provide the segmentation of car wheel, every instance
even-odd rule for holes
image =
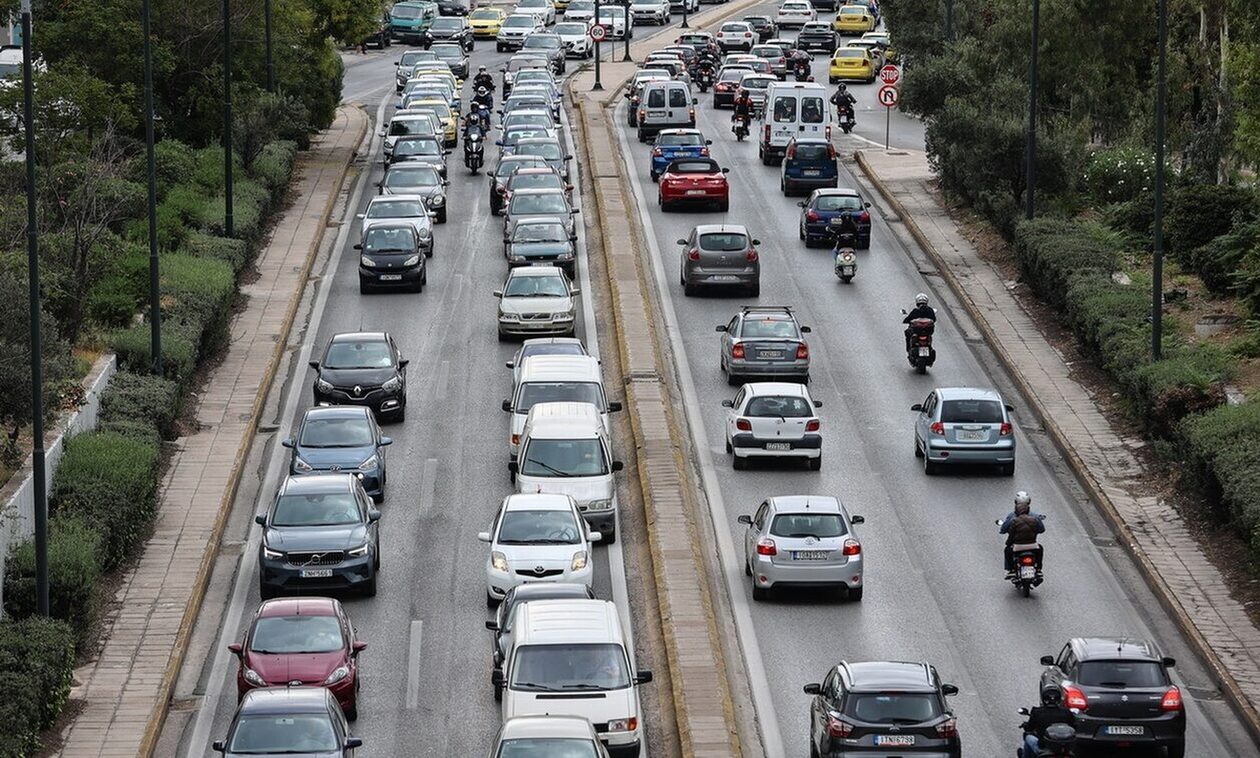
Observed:
[[[485,594],[485,599],[486,607],[492,609],[497,607],[500,601],[492,595],[487,591]]]
[[[728,437],[725,441],[725,452],[728,454],[733,454],[733,447],[731,442]]]
[[[444,208],[437,212],[437,222],[443,224],[447,222],[447,212],[445,208]]]
[[[697,288],[689,282],[685,281],[683,283],[685,296],[691,297],[697,295]]]
[[[406,418],[406,411],[405,406],[401,406],[395,417],[395,423],[403,423]]]
[[[652,182],[656,183],[659,182],[659,175],[654,172],[650,172],[650,177]]]
[[[938,465],[928,458],[925,450],[924,461],[924,473],[928,476],[932,476],[938,473]]]
[[[734,470],[742,471],[747,469],[747,460],[737,455],[732,455],[732,466]]]
[[[916,435],[914,446],[914,454],[916,458],[922,458],[924,454],[920,447],[919,442]]]
[[[344,714],[347,720],[352,722],[357,721],[358,717],[357,704],[350,707]]]
[[[759,282],[757,282],[748,287],[748,295],[754,298],[759,297],[760,291],[760,286]]]
[[[359,282],[359,294],[367,294],[370,292],[370,288],[362,278]]]
[[[748,559],[746,555],[744,563],[744,569],[745,575],[749,577],[754,576]]]
[[[377,578],[374,572],[372,577],[364,583],[361,589],[362,595],[369,598],[377,596]]]
[[[821,469],[822,457],[821,453],[818,457],[814,458],[808,459],[808,466],[809,470],[814,471],[818,471]]]
[[[811,738],[809,752],[811,758],[821,758],[821,754],[820,754],[816,745]]]
[[[1166,747],[1166,752],[1167,758],[1184,758],[1185,754],[1185,747],[1184,743],[1177,743],[1175,744],[1171,744]]]
[[[506,342],[510,340],[510,336],[506,334],[499,330],[498,335],[498,340],[501,342]]]
[[[852,602],[859,602],[862,600],[864,592],[864,587],[858,587],[856,588],[848,588],[847,593],[847,599]]]
[[[769,599],[770,593],[769,589],[758,587],[754,585],[752,589],[752,596],[755,601],[764,601]]]
[[[718,205],[718,210],[721,212],[725,212],[729,211],[730,204],[728,199],[721,201]]]
[[[1010,463],[1004,465],[1000,469],[1001,475],[1008,477],[1013,476],[1015,467],[1014,461]]]
[[[496,702],[501,702],[503,695],[503,688],[498,685],[494,685],[494,698]]]

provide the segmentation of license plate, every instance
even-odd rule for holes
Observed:
[[[1035,578],[1035,566],[1021,566],[1020,569],[1019,575],[1021,579],[1030,579]]]
[[[693,189],[685,191],[688,196],[695,196],[702,195],[706,194],[706,191],[702,189]]]
[[[838,226],[842,223],[842,219],[838,217],[833,218],[828,222],[832,225]]]
[[[382,281],[401,281],[403,275],[399,274],[383,274],[378,278]]]
[[[784,354],[782,351],[761,351],[757,355],[763,359],[781,359]]]
[[[662,111],[649,111],[648,114],[649,117],[663,117],[667,114]]]
[[[328,578],[332,576],[332,569],[328,568],[322,569],[302,569],[300,573],[301,578],[307,579],[322,578]]]
[[[773,442],[771,443],[766,443],[765,448],[766,450],[775,451],[787,451],[791,449],[791,444],[784,442]]]
[[[915,735],[876,735],[873,743],[877,746],[906,747],[914,746],[915,742]]]
[[[828,551],[811,550],[809,551],[793,551],[792,556],[793,560],[801,560],[808,561],[825,560],[828,556]]]
[[[804,176],[812,177],[820,175],[820,170],[806,170],[803,172]]]
[[[957,430],[956,437],[957,441],[977,442],[986,440],[988,436],[987,431],[981,430]]]
[[[1112,725],[1104,728],[1104,732],[1109,735],[1139,736],[1144,735],[1146,729],[1142,726]]]
[[[734,275],[715,275],[710,278],[714,281],[723,282],[731,282],[738,281],[738,277]]]
[[[926,357],[930,356],[930,348],[926,347],[919,347],[919,356]]]
[[[853,275],[854,269],[852,265],[845,265],[841,267],[841,271],[842,275],[849,276]]]

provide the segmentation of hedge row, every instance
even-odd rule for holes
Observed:
[[[1260,555],[1260,401],[1253,400],[1239,405],[1219,407],[1203,414],[1189,418],[1180,427],[1184,457],[1189,471],[1208,501],[1226,521],[1234,525],[1248,543],[1253,555]]]
[[[30,618],[19,621],[0,621],[0,690],[5,694],[0,700],[0,749],[0,758],[25,758],[36,753],[40,746],[39,733],[54,725],[69,696],[75,659],[73,634],[64,622],[40,618]]]

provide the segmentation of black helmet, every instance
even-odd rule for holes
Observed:
[[[1046,727],[1043,738],[1040,742],[1041,748],[1057,752],[1062,752],[1070,749],[1075,745],[1076,733],[1075,728],[1065,723],[1055,723]]]
[[[838,92],[843,93],[847,92],[847,86],[844,82],[840,82],[837,87]]]
[[[1062,699],[1062,691],[1056,686],[1045,686],[1041,691],[1041,700],[1044,705],[1057,705],[1061,703]]]

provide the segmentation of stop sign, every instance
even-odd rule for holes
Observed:
[[[897,84],[900,79],[900,71],[898,67],[890,64],[882,67],[879,74],[882,82],[887,85],[892,86]]]

